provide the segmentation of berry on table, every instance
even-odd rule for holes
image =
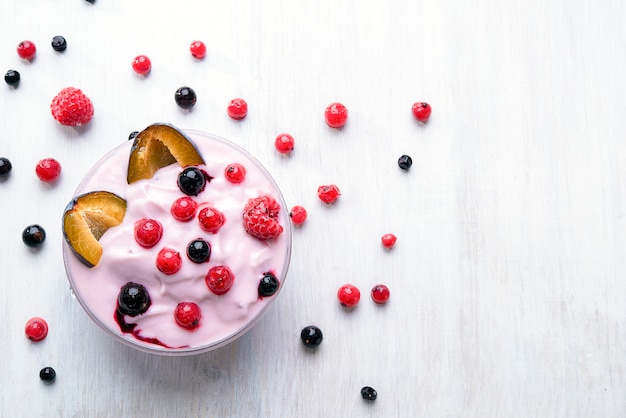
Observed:
[[[335,202],[339,197],[341,193],[338,187],[334,183],[329,185],[322,185],[318,187],[317,192],[319,199],[323,202],[327,204],[331,204]]]
[[[258,288],[258,295],[261,297],[265,297],[274,295],[278,290],[280,286],[279,280],[273,273],[268,271],[264,273],[260,280]]]
[[[366,400],[373,401],[377,399],[377,391],[371,387],[367,386],[366,386],[361,389],[361,394],[362,398]]]
[[[0,178],[2,177],[6,177],[11,173],[12,169],[12,165],[9,159],[5,157],[0,157]]]
[[[201,208],[198,214],[198,218],[201,228],[205,231],[214,234],[218,232],[225,222],[225,218],[222,212],[215,208],[210,206],[206,206]]]
[[[226,179],[230,182],[234,184],[239,184],[244,181],[246,173],[244,166],[238,163],[231,163],[225,168],[224,172]]]
[[[174,218],[179,221],[184,222],[190,221],[194,217],[197,208],[197,204],[190,196],[184,196],[179,198],[172,204],[171,209],[171,213]]]
[[[305,208],[301,206],[297,205],[293,206],[290,212],[290,216],[291,220],[294,225],[301,225],[306,221],[307,217],[307,212]]]
[[[179,326],[188,330],[195,330],[199,325],[201,317],[201,311],[199,307],[196,303],[192,302],[181,302],[176,306],[174,313],[175,321]]]
[[[201,238],[190,241],[187,247],[187,255],[190,260],[191,261],[198,264],[208,262],[210,258],[211,252],[211,247],[210,243]]]
[[[21,77],[19,72],[15,70],[8,70],[5,74],[4,79],[7,84],[12,87],[17,87],[19,84]]]
[[[184,194],[189,195],[195,196],[204,190],[206,183],[206,178],[204,174],[201,170],[196,167],[187,167],[179,174],[177,182],[179,188]]]
[[[128,315],[132,317],[140,315],[147,311],[151,304],[150,298],[146,288],[140,284],[132,282],[128,282],[120,288],[117,304],[117,310],[123,315]]]
[[[51,43],[52,48],[56,51],[58,52],[62,52],[66,50],[67,48],[67,43],[66,39],[62,36],[58,35],[53,37]]]
[[[61,124],[67,126],[80,126],[89,122],[94,114],[94,108],[90,99],[79,89],[72,87],[68,87],[61,90],[53,99],[50,106],[51,112],[54,118]]]
[[[45,230],[39,225],[34,224],[25,228],[22,234],[22,239],[25,245],[32,248],[37,248],[41,246],[45,240],[46,236]]]
[[[382,284],[378,284],[372,287],[371,293],[371,297],[374,302],[378,304],[383,304],[387,302],[390,296],[390,292],[387,286]]]
[[[419,121],[423,123],[427,122],[430,116],[431,112],[431,107],[428,103],[424,102],[417,102],[412,105],[412,112],[415,118]]]
[[[191,43],[191,44],[189,48],[192,56],[197,59],[202,59],[205,57],[206,53],[206,45],[201,41],[196,40]]]
[[[33,317],[26,322],[25,327],[25,334],[28,339],[34,342],[38,342],[46,338],[48,331],[48,326],[47,322],[43,319],[38,317]]]
[[[355,306],[359,303],[360,299],[360,290],[355,286],[351,284],[345,284],[340,287],[337,293],[337,297],[339,301],[343,306],[351,308]]]
[[[326,107],[325,112],[325,118],[326,122],[330,127],[335,128],[340,128],[344,126],[347,120],[348,116],[348,110],[343,104],[335,102]]]
[[[282,154],[288,154],[293,151],[295,142],[293,136],[287,133],[280,133],[275,139],[275,147],[278,152]]]
[[[227,107],[227,113],[231,118],[236,120],[240,120],[246,117],[248,108],[247,104],[245,100],[240,98],[235,98],[230,101]]]
[[[270,196],[265,195],[249,199],[243,210],[243,219],[244,227],[247,233],[261,240],[273,239],[277,237],[282,233],[283,229],[282,225],[280,225],[278,217],[280,209],[280,206],[276,200]]]
[[[177,273],[182,266],[182,259],[179,252],[173,249],[167,247],[163,247],[159,252],[156,259],[156,266],[158,270],[167,275],[171,275]]]
[[[36,53],[36,47],[33,42],[28,40],[24,40],[18,44],[17,48],[17,52],[18,56],[24,59],[29,60],[33,59]]]
[[[406,171],[407,170],[412,166],[412,158],[408,155],[402,155],[398,160],[398,165],[401,169]]]
[[[148,74],[151,70],[151,62],[150,58],[145,55],[138,55],[133,59],[132,64],[132,68],[137,74],[144,75]]]
[[[142,248],[152,248],[161,240],[163,233],[163,227],[159,221],[152,219],[142,218],[135,222],[134,229],[134,234],[135,240]]]
[[[61,171],[61,165],[56,159],[50,158],[46,158],[39,161],[35,169],[37,177],[43,182],[49,183],[53,182],[59,178]]]
[[[394,247],[397,240],[397,238],[394,234],[388,233],[384,234],[381,238],[381,242],[384,247],[390,249]]]
[[[227,266],[219,265],[211,268],[205,277],[205,281],[207,286],[212,293],[219,296],[224,294],[228,292],[232,286],[235,279],[235,277],[231,270]]]
[[[53,367],[45,367],[40,370],[40,371],[39,375],[41,380],[48,383],[52,383],[55,379],[56,377],[56,373]]]
[[[303,328],[300,335],[301,340],[305,347],[310,348],[315,348],[321,344],[323,340],[323,334],[320,328],[314,325],[310,325]]]
[[[197,100],[197,96],[195,92],[192,88],[184,86],[177,89],[174,96],[175,101],[177,105],[181,108],[186,110],[190,109],[195,105]]]

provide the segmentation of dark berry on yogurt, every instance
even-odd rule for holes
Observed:
[[[117,311],[122,314],[132,316],[132,317],[140,315],[146,312],[151,305],[151,301],[147,290],[143,285],[133,282],[129,282],[120,288],[118,298]]]

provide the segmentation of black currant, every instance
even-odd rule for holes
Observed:
[[[178,106],[184,109],[191,109],[195,105],[197,98],[195,91],[189,87],[181,87],[176,90],[174,98]]]
[[[300,336],[302,341],[305,346],[310,348],[314,348],[318,346],[322,343],[323,339],[323,334],[321,330],[315,326],[311,325],[302,329]]]
[[[277,278],[273,273],[269,272],[265,272],[260,280],[258,288],[258,294],[262,297],[267,296],[271,296],[275,294],[279,287],[279,282]]]
[[[42,245],[46,237],[46,232],[40,225],[34,224],[25,228],[22,234],[22,240],[27,246],[32,248],[36,248]]]
[[[209,260],[211,252],[211,248],[210,244],[206,241],[200,238],[198,238],[190,242],[187,248],[187,255],[190,260],[195,263],[203,263]]]
[[[196,167],[187,167],[179,174],[177,183],[179,188],[184,194],[196,196],[204,189],[206,182],[206,178],[204,174],[201,170]]]
[[[0,157],[0,177],[4,177],[9,175],[12,169],[12,165],[9,159],[8,159],[4,157]]]
[[[15,87],[19,84],[20,80],[21,77],[19,72],[15,70],[8,70],[5,74],[4,78],[6,83],[11,86]]]
[[[61,52],[65,51],[67,47],[67,43],[65,38],[62,36],[54,36],[51,42],[52,47],[55,51],[60,52]]]
[[[410,156],[406,155],[402,155],[398,160],[398,164],[400,168],[404,170],[408,170],[412,165],[412,159]]]
[[[56,377],[56,374],[55,370],[51,367],[45,367],[40,370],[40,371],[39,375],[41,380],[45,382],[49,382],[50,383],[54,381]]]
[[[122,314],[132,316],[136,316],[142,314],[147,311],[150,306],[151,302],[149,295],[146,289],[143,285],[133,282],[129,282],[120,288],[118,299],[117,310]]]
[[[376,400],[377,396],[377,391],[371,387],[367,386],[366,386],[361,389],[361,395],[363,399],[372,401]]]

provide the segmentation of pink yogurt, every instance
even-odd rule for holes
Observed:
[[[104,250],[99,264],[91,268],[84,265],[71,250],[68,244],[64,242],[64,259],[67,274],[76,297],[90,317],[107,332],[123,343],[143,351],[165,355],[195,354],[217,348],[239,337],[257,322],[277,296],[287,274],[291,248],[291,227],[285,202],[275,182],[261,164],[243,149],[225,140],[209,134],[195,131],[183,131],[195,144],[207,165],[198,167],[213,177],[200,194],[191,197],[199,204],[209,203],[223,212],[226,222],[215,235],[202,230],[196,217],[188,222],[177,221],[170,213],[171,204],[184,194],[177,187],[177,178],[183,168],[176,164],[162,168],[151,178],[128,185],[126,178],[132,140],[120,145],[100,160],[91,170],[77,189],[75,196],[99,190],[115,193],[127,201],[127,209],[122,224],[109,229],[99,240]],[[276,239],[260,240],[249,235],[243,227],[242,210],[248,199],[268,194],[280,204],[279,220],[284,230]],[[141,283],[148,291],[152,306],[143,314],[135,317],[124,316],[123,321],[133,327],[133,331],[125,330],[116,319],[116,305],[120,287],[129,282]],[[134,238],[134,224],[141,218],[157,219],[163,225],[163,236],[155,247],[148,249],[139,246]],[[236,277],[232,287],[225,295],[217,296],[208,289],[205,279],[208,270],[215,265],[227,265]],[[176,324],[173,311],[183,301],[197,303],[202,313],[200,325],[191,331]],[[175,275],[165,275],[156,268],[157,254],[162,247],[168,247],[179,251],[183,260],[182,267]],[[200,237],[211,243],[211,255],[208,262],[196,265],[187,258],[186,249],[189,242]],[[258,296],[258,285],[263,272],[273,272],[281,284],[275,295],[263,297]],[[224,176],[225,166],[235,162],[242,164],[246,171],[245,180],[239,184],[230,183]]]

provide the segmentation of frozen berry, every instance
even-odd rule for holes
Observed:
[[[327,204],[331,204],[335,202],[339,197],[341,193],[339,189],[336,185],[332,184],[330,185],[325,185],[319,186],[317,192],[319,199],[323,202]]]
[[[128,140],[134,140],[135,138],[139,133],[139,131],[132,131],[129,135]]]
[[[174,202],[171,207],[171,213],[174,218],[179,221],[185,222],[190,220],[194,218],[197,207],[197,204],[192,198],[187,196],[183,196]]]
[[[211,247],[210,243],[201,238],[193,240],[188,244],[187,251],[187,255],[189,259],[193,262],[198,264],[203,263],[209,261],[211,253]]]
[[[196,303],[190,302],[181,302],[176,306],[174,313],[176,323],[183,328],[190,330],[196,329],[199,325],[201,317],[201,311],[199,307]]]
[[[90,99],[79,89],[72,87],[68,87],[61,90],[53,99],[50,106],[51,112],[54,118],[63,125],[68,126],[80,126],[89,122],[94,114],[94,108]]]
[[[397,239],[397,238],[394,234],[389,233],[385,234],[381,237],[381,242],[384,247],[390,249],[394,247],[396,243]]]
[[[133,59],[132,64],[132,68],[137,74],[144,75],[148,74],[151,70],[151,60],[145,55],[138,55]]]
[[[29,60],[33,59],[36,53],[36,46],[32,41],[26,40],[19,43],[17,47],[17,53],[19,57]]]
[[[211,233],[217,233],[224,223],[225,219],[223,213],[213,207],[205,206],[200,210],[198,214],[198,218],[201,228],[205,231]]]
[[[159,221],[152,219],[143,218],[135,222],[134,229],[134,234],[135,240],[142,248],[152,248],[161,240],[163,233],[163,227]]]
[[[339,103],[331,103],[325,110],[325,118],[326,122],[330,127],[335,128],[340,128],[344,126],[347,120],[348,116],[348,110],[343,104]]]
[[[230,182],[234,184],[238,184],[244,181],[246,173],[245,169],[242,164],[236,163],[231,163],[226,167],[224,172],[226,179]]]
[[[42,181],[48,183],[53,182],[58,179],[61,172],[61,164],[56,160],[52,158],[46,158],[39,161],[35,169],[37,177]]]
[[[179,188],[184,194],[189,195],[195,196],[204,190],[206,183],[206,178],[204,174],[201,170],[196,167],[187,167],[179,174],[177,182]]]
[[[415,118],[419,121],[423,123],[427,122],[430,116],[431,112],[431,107],[428,103],[424,102],[417,102],[412,105],[412,112]]]
[[[205,281],[210,291],[219,296],[224,294],[229,291],[233,284],[235,278],[231,270],[227,266],[219,265],[220,266],[215,266],[210,269],[205,277]]]
[[[151,301],[146,288],[140,284],[132,282],[128,282],[120,288],[117,304],[117,310],[123,315],[128,315],[132,317],[145,313],[151,305]]]
[[[278,152],[282,154],[289,154],[294,148],[294,140],[293,136],[287,133],[280,133],[275,139],[275,147]]]
[[[48,383],[52,383],[55,379],[56,378],[56,374],[55,370],[51,367],[45,367],[40,370],[40,371],[39,375],[41,380]]]
[[[29,247],[34,248],[40,247],[44,242],[46,237],[46,232],[40,225],[34,224],[25,228],[22,234],[22,239],[24,243]]]
[[[377,391],[372,388],[368,386],[366,386],[361,389],[361,395],[363,399],[372,401],[376,400],[377,396]]]
[[[387,302],[390,296],[390,292],[387,286],[380,284],[378,284],[372,287],[371,293],[371,297],[374,302],[378,304],[383,304]]]
[[[354,307],[359,303],[360,299],[360,293],[359,289],[355,286],[351,284],[345,284],[339,288],[337,293],[337,297],[342,305],[346,307]]]
[[[48,333],[48,326],[47,322],[43,319],[38,317],[33,317],[26,322],[25,329],[25,334],[28,339],[34,342],[37,342],[45,339]]]
[[[9,159],[8,159],[4,157],[0,157],[0,177],[5,177],[9,175],[12,169],[12,165]]]
[[[246,117],[248,108],[247,104],[245,100],[240,98],[235,98],[230,101],[227,107],[227,113],[231,118],[236,120],[240,120]]]
[[[15,70],[8,70],[5,74],[4,78],[6,83],[11,86],[16,88],[20,81],[21,77],[19,72]]]
[[[197,98],[195,91],[189,87],[181,87],[176,90],[174,97],[176,104],[183,109],[190,109],[196,104]]]
[[[410,156],[406,155],[402,155],[398,160],[398,166],[403,170],[408,170],[412,165],[412,159]]]
[[[192,56],[197,59],[201,59],[205,57],[206,53],[206,45],[201,41],[196,40],[192,42],[189,49]]]
[[[318,346],[322,343],[323,339],[323,334],[320,328],[316,326],[311,325],[303,328],[300,335],[302,342],[306,347],[310,348],[314,348]]]
[[[62,36],[58,35],[60,36],[55,36],[52,38],[51,45],[54,50],[58,52],[62,52],[66,50],[67,48],[67,43],[66,39]]]
[[[294,225],[301,225],[306,221],[307,217],[307,212],[305,208],[301,206],[297,205],[293,206],[290,212],[290,217]]]
[[[157,255],[156,264],[158,270],[167,275],[171,275],[177,273],[180,269],[182,265],[182,260],[179,252],[171,248],[163,247]]]
[[[258,293],[260,297],[265,297],[274,295],[280,287],[280,284],[277,278],[273,273],[268,271],[264,273],[260,280],[258,288]]]
[[[261,240],[273,239],[277,237],[282,233],[283,229],[279,222],[279,216],[280,206],[276,200],[270,196],[264,195],[248,200],[244,208],[242,216],[245,230],[249,234]]]

